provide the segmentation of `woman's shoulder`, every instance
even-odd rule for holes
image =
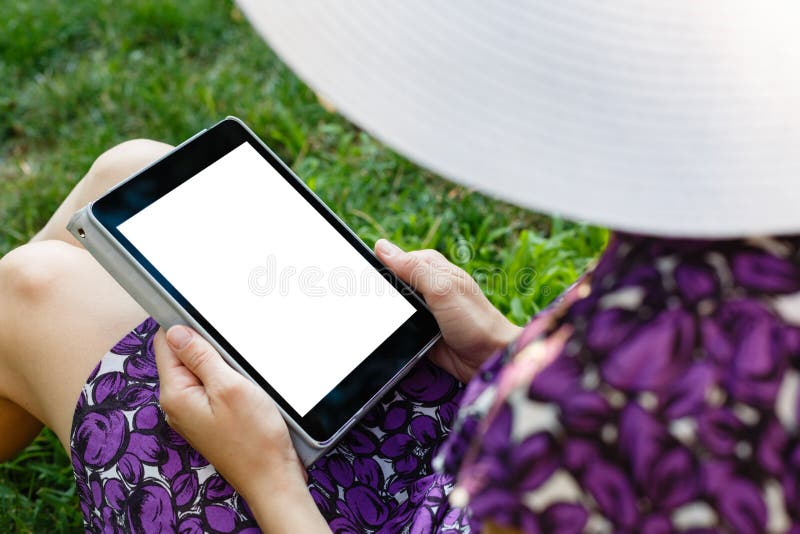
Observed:
[[[797,435],[800,382],[800,329],[795,325],[800,309],[800,259],[796,238],[741,241],[679,241],[617,235],[593,271],[526,327],[519,339],[494,358],[467,388],[456,428],[442,453],[442,466],[460,476],[453,498],[457,505],[468,503],[475,518],[551,531],[594,523],[594,530],[673,528],[726,528],[746,532],[800,523],[800,514],[792,504],[800,497],[800,443]]]

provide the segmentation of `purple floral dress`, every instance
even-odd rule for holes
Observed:
[[[244,500],[197,451],[167,425],[159,405],[159,385],[152,341],[159,325],[150,318],[136,328],[107,353],[87,381],[76,408],[71,435],[72,461],[87,532],[178,532],[188,534],[207,532],[260,532]],[[424,532],[465,532],[470,530],[463,510],[451,508],[446,501],[452,486],[452,476],[433,473],[431,462],[455,419],[462,387],[454,378],[426,360],[417,365],[333,450],[314,464],[309,471],[309,490],[334,532],[401,532],[416,524]]]
[[[490,360],[464,390],[451,376],[424,361],[330,453],[310,468],[309,490],[335,532],[458,532],[508,526],[527,532],[637,532],[657,534],[671,532],[800,532],[800,238],[772,238],[713,242],[658,239],[617,234],[594,270],[528,324],[518,339]],[[158,386],[151,341],[157,326],[151,319],[138,327],[105,356],[85,386],[76,411],[72,435],[72,456],[87,531],[242,532],[257,528],[245,503],[205,460],[166,425],[158,405]]]

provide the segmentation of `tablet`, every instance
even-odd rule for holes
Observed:
[[[76,214],[69,228],[164,328],[180,322],[197,328],[234,367],[257,383],[277,402],[292,431],[296,445],[299,438],[314,451],[303,455],[307,464],[328,447],[387,391],[438,338],[438,325],[420,297],[381,264],[372,252],[282,161],[239,120],[231,117],[196,135],[147,168],[140,171]]]

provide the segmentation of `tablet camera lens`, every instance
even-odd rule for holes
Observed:
[[[83,228],[79,228],[78,227],[77,232],[80,238],[85,239],[86,235],[86,234]]]

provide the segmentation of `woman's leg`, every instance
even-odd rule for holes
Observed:
[[[75,402],[86,378],[99,359],[115,342],[147,315],[93,259],[65,229],[69,217],[78,209],[138,169],[161,156],[172,147],[153,141],[138,140],[123,143],[101,155],[40,232],[28,243],[0,258],[0,461],[10,458],[34,438],[43,423],[52,428],[64,445],[68,446],[69,433]]]
[[[110,188],[140,169],[162,156],[174,147],[167,144],[152,140],[138,139],[122,143],[106,151],[97,158],[83,179],[77,184],[46,224],[43,229],[34,236],[30,241],[59,240],[78,246],[81,244],[65,229],[70,217],[79,209],[100,196]]]

